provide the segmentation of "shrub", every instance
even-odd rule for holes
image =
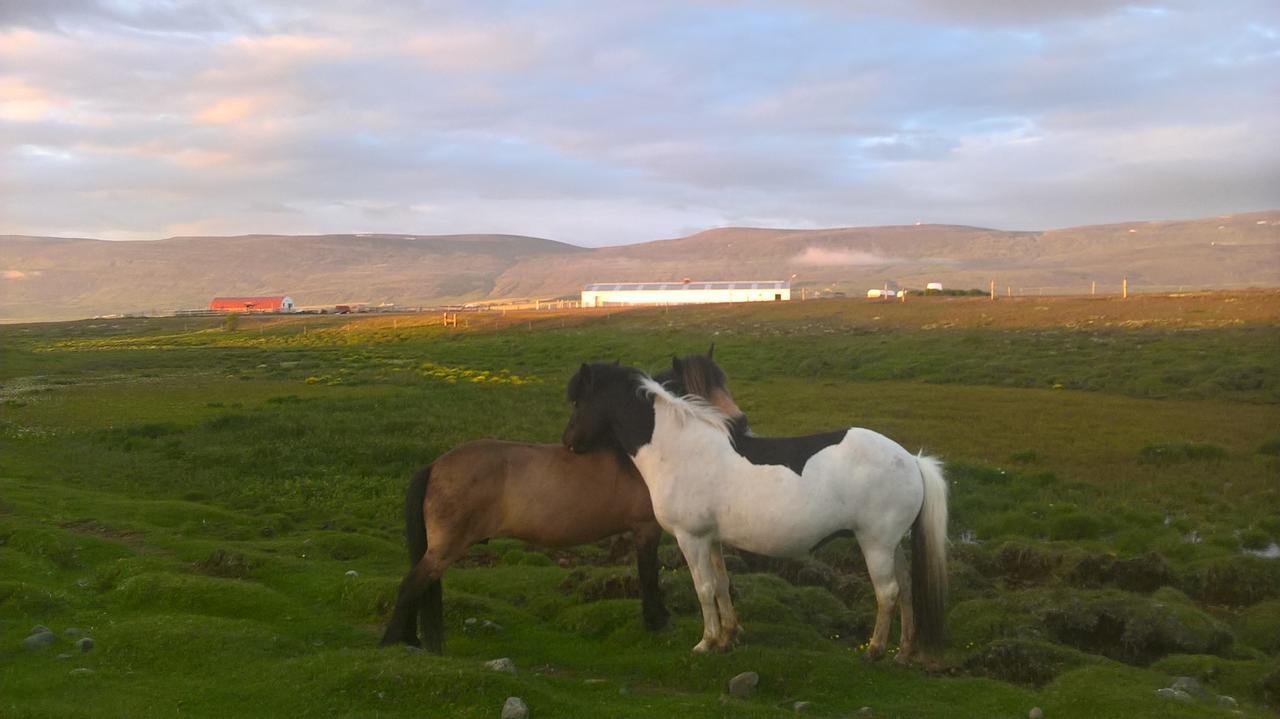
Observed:
[[[1091,515],[1075,512],[1054,517],[1050,522],[1049,533],[1050,538],[1054,540],[1066,540],[1095,539],[1102,534],[1102,524],[1099,519]]]
[[[1274,599],[1258,603],[1242,612],[1237,619],[1236,627],[1243,643],[1273,655],[1280,652],[1280,600]]]
[[[1041,461],[1041,456],[1036,452],[1032,450],[1026,450],[1022,451],[1014,452],[1009,455],[1010,461],[1022,464],[1033,464]]]
[[[1186,580],[1190,594],[1206,603],[1233,606],[1249,606],[1265,599],[1280,597],[1280,563],[1258,557],[1248,556],[1231,556],[1209,560],[1194,568]]]
[[[1164,443],[1146,445],[1140,452],[1141,461],[1148,464],[1165,465],[1191,461],[1219,462],[1225,458],[1227,454],[1224,448],[1217,445],[1206,443]]]
[[[1271,533],[1262,529],[1257,527],[1253,527],[1243,531],[1239,537],[1241,544],[1244,548],[1256,550],[1263,549],[1269,545],[1271,540]]]
[[[1062,672],[1096,660],[1078,651],[1046,642],[1020,639],[1000,639],[990,643],[966,660],[963,666],[968,673],[1014,683],[1042,687]]]
[[[979,536],[988,539],[1009,536],[1019,536],[1029,538],[1034,538],[1042,536],[1046,533],[1042,521],[1021,511],[1007,511],[983,518],[978,524],[976,529]]]
[[[1229,650],[1234,637],[1220,622],[1189,604],[1169,601],[1167,596],[1147,598],[1110,591],[1098,592],[1082,592],[1060,598],[1040,613],[1041,620],[1057,641],[1093,653],[1097,653],[1131,664],[1145,664],[1170,653],[1219,654]]]

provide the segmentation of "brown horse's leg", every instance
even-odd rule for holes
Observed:
[[[714,543],[711,556],[712,564],[716,577],[716,602],[721,622],[722,647],[728,648],[735,644],[743,630],[740,624],[731,600],[730,591],[730,582],[724,562],[720,543]]]
[[[404,637],[404,628],[412,625],[415,614],[421,610],[428,650],[441,654],[443,647],[442,604],[441,598],[442,590],[440,579],[445,570],[470,546],[468,542],[459,542],[448,536],[441,536],[439,530],[433,529],[430,534],[428,549],[422,559],[405,577],[400,587],[395,608],[382,642],[383,646],[400,642],[416,644],[417,637]]]
[[[895,659],[898,663],[905,664],[909,662],[913,654],[916,630],[912,602],[912,591],[910,575],[906,560],[904,551],[900,545],[895,552],[895,569],[899,590],[898,602],[900,607],[901,621],[901,629],[899,651]]]
[[[632,532],[637,556],[637,567],[641,590],[642,612],[646,628],[652,631],[659,631],[669,624],[669,613],[664,604],[659,579],[657,553],[662,531],[656,521],[636,527]]]
[[[419,646],[415,623],[415,615],[418,611],[423,595],[429,584],[438,580],[439,574],[433,568],[428,560],[430,552],[405,575],[398,591],[395,607],[381,642],[382,647],[403,642],[415,646]]]
[[[438,579],[429,583],[419,606],[419,622],[421,626],[423,638],[427,649],[432,652],[438,654],[442,654],[444,636],[443,615],[442,580]]]

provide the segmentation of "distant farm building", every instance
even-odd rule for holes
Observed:
[[[219,312],[292,312],[294,308],[294,301],[289,296],[258,296],[256,297],[216,297],[209,303],[209,310]]]
[[[942,291],[943,287],[942,283],[938,282],[929,282],[926,286],[926,291]]]
[[[682,282],[598,283],[589,285],[581,292],[581,307],[600,307],[612,305],[655,305],[773,301],[791,300],[791,292],[789,282],[785,280],[695,282],[686,280]]]
[[[899,292],[891,289],[868,289],[865,296],[870,299],[877,299],[894,298],[899,296]]]

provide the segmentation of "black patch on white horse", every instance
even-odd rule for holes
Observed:
[[[803,474],[804,468],[810,458],[828,447],[839,444],[847,434],[848,430],[840,430],[804,436],[780,438],[757,436],[749,432],[745,416],[733,421],[731,435],[733,446],[737,453],[756,465],[784,465],[799,475]]]

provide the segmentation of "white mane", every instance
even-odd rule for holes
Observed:
[[[691,394],[679,397],[670,392],[657,381],[646,375],[640,378],[640,391],[654,399],[656,404],[659,400],[683,420],[689,419],[705,423],[725,435],[729,437],[732,419],[717,408],[700,397]]]

